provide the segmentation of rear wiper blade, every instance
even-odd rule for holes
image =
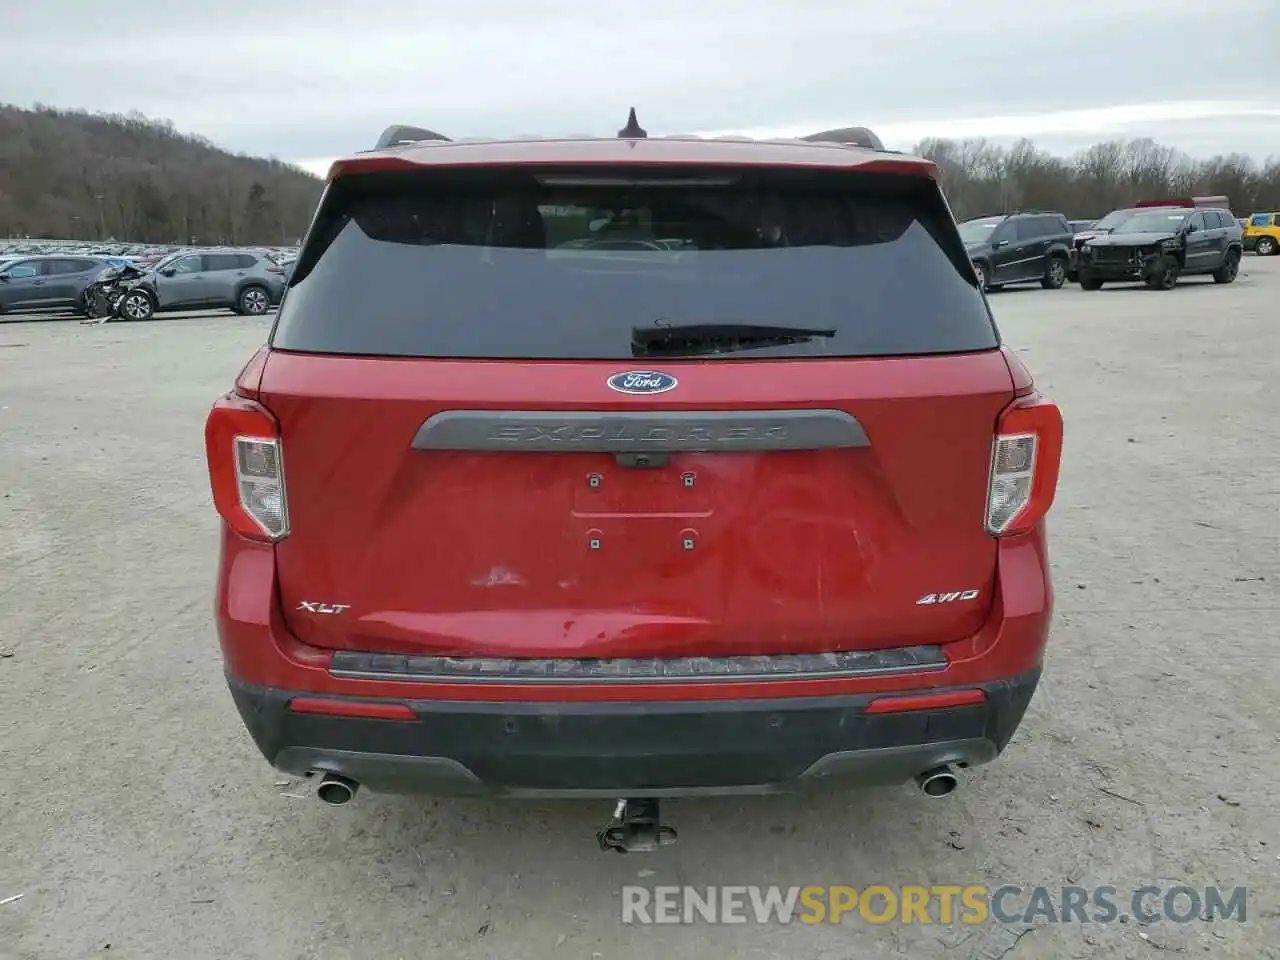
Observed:
[[[834,337],[837,331],[833,328],[810,328],[779,325],[732,323],[706,323],[632,328],[632,345],[635,350],[647,352],[676,352],[702,349],[713,352],[736,349],[747,349],[805,342],[813,339]]]

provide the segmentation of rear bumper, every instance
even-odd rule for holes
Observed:
[[[460,796],[632,797],[777,793],[813,787],[891,785],[940,765],[975,766],[993,760],[1007,745],[1033,696],[1039,669],[1011,679],[979,685],[987,697],[983,703],[897,713],[867,713],[873,695],[719,701],[548,703],[404,700],[415,716],[412,720],[373,719],[294,712],[288,705],[296,693],[229,680],[235,703],[257,745],[272,765],[293,775],[321,771],[343,774],[376,792]]]
[[[448,794],[609,795],[672,795],[774,791],[836,780],[865,785],[901,782],[938,763],[975,765],[991,760],[1002,750],[1021,719],[1039,675],[1054,605],[1044,525],[1027,536],[999,542],[993,594],[986,623],[975,633],[939,646],[936,662],[842,676],[727,677],[665,681],[425,676],[388,670],[362,676],[343,668],[346,658],[301,642],[290,632],[280,609],[273,547],[242,539],[223,526],[215,618],[226,672],[243,720],[268,761],[288,773],[322,769],[343,773],[377,791]],[[296,713],[286,706],[297,695],[409,706],[413,719],[381,720]],[[876,697],[976,689],[986,692],[984,704],[897,714],[866,714],[866,705]],[[889,647],[895,659],[907,651]]]

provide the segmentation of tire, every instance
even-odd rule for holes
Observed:
[[[1041,286],[1045,289],[1060,289],[1067,280],[1068,270],[1068,264],[1066,259],[1060,256],[1053,256],[1050,260],[1045,276],[1041,280]]]
[[[239,314],[250,316],[261,316],[268,312],[270,305],[270,294],[263,286],[253,285],[244,288],[240,293],[237,299],[236,309]]]
[[[144,291],[136,290],[126,294],[120,304],[119,314],[124,319],[138,321],[146,321],[153,318],[155,311],[155,304],[151,296]]]
[[[1237,278],[1241,259],[1241,252],[1231,248],[1225,256],[1223,266],[1212,274],[1215,284],[1229,284]]]
[[[1257,256],[1271,256],[1280,251],[1280,246],[1274,238],[1267,236],[1259,238],[1254,248]]]
[[[1147,279],[1145,284],[1152,290],[1171,291],[1177,284],[1181,269],[1180,265],[1176,260],[1166,256],[1162,261],[1159,273]]]
[[[1082,290],[1089,291],[1096,291],[1102,289],[1104,281],[1086,276],[1079,276],[1078,282]]]
[[[988,283],[989,279],[985,266],[981,263],[977,261],[973,261],[973,268],[975,272],[979,289],[985,291],[989,289]]]

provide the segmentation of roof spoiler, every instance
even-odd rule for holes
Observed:
[[[872,130],[863,125],[829,130],[811,134],[801,138],[806,141],[832,143],[885,152],[884,144]],[[428,141],[452,142],[450,138],[428,129],[410,125],[392,125],[384,130],[373,149],[382,150],[406,144]],[[648,136],[647,131],[639,127],[634,106],[629,113],[627,125],[616,134],[621,139],[642,139]]]
[[[432,141],[451,142],[448,137],[424,128],[408,125],[392,125],[385,129],[378,139],[374,149],[381,150],[409,143],[425,141]]]
[[[848,146],[855,146],[882,152],[886,151],[883,143],[877,135],[867,127],[856,126],[823,131],[805,136],[801,139],[811,142],[835,143]]]

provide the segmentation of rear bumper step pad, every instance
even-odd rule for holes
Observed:
[[[949,664],[939,646],[915,646],[880,650],[759,656],[585,659],[456,658],[433,656],[409,656],[341,651],[333,655],[329,673],[337,678],[418,682],[465,681],[564,683],[730,681],[739,682],[757,679],[825,679],[939,671]]]

